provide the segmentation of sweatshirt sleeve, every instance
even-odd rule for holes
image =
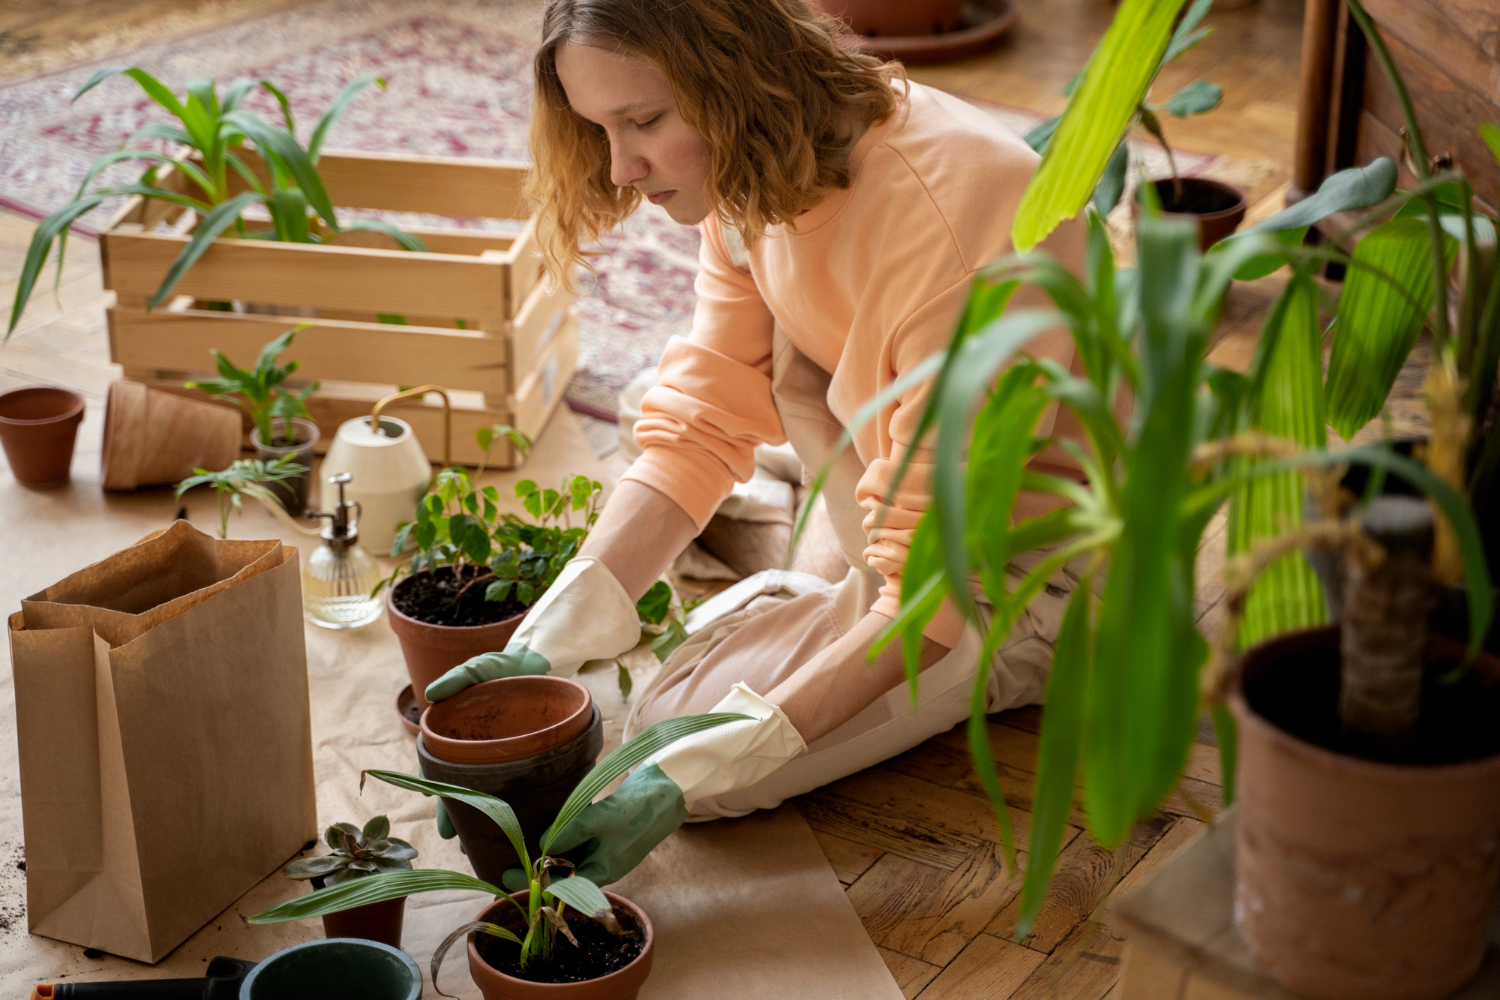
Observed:
[[[773,318],[751,275],[733,264],[717,220],[712,216],[701,225],[700,271],[695,283],[697,304],[690,336],[671,338],[659,363],[658,384],[645,394],[634,434],[643,452],[622,478],[646,484],[674,500],[701,530],[737,481],[749,481],[754,471],[754,449],[761,443],[779,444],[786,439],[771,394]]]
[[[933,468],[932,438],[916,442],[916,430],[930,394],[930,379],[902,394],[879,423],[879,455],[869,462],[857,488],[857,500],[867,511],[863,524],[869,538],[864,559],[886,579],[871,610],[894,619],[900,608],[901,577],[915,529],[930,504],[930,487]],[[948,345],[968,294],[972,272],[915,310],[890,339],[882,361],[890,381]],[[1083,258],[1084,230],[1075,220],[1063,224],[1042,247],[1078,273]],[[1065,328],[1043,332],[1025,348],[1030,357],[1052,359],[1066,367],[1076,367],[1072,340]],[[924,635],[952,649],[964,630],[963,617],[949,600],[924,630]],[[1033,516],[1054,505],[1035,494],[1020,495],[1013,516],[1017,520]],[[1051,303],[1033,289],[1021,289],[1007,308],[1052,308]],[[1042,416],[1037,434],[1068,433],[1071,427],[1053,426],[1057,413],[1055,405]],[[911,462],[895,496],[890,495],[890,486],[908,451],[912,451]]]

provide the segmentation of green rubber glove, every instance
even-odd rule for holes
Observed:
[[[453,668],[426,687],[424,696],[428,702],[441,701],[473,685],[505,677],[547,674],[552,666],[547,659],[519,643],[511,642],[503,651],[480,654]]]
[[[609,796],[586,807],[556,838],[548,851],[556,856],[581,847],[585,854],[578,864],[577,873],[601,886],[612,884],[629,872],[658,844],[684,823],[688,814],[683,792],[655,763],[639,767]]]

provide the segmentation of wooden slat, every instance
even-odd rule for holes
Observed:
[[[421,372],[421,380],[450,388],[492,393],[505,391],[508,378],[505,343],[480,332],[320,319],[312,320],[215,312],[194,309],[145,311],[116,307],[110,317],[112,356],[117,363],[136,368],[214,372],[209,349],[216,348],[241,367],[252,366],[264,344],[303,321],[312,324],[298,333],[287,357],[300,361],[299,378],[400,384],[412,381],[414,372]]]
[[[402,231],[422,239],[430,252],[476,256],[489,249],[506,254],[514,244],[515,237],[492,232],[445,227],[422,227],[402,226]],[[385,234],[369,230],[346,230],[326,241],[329,245],[344,246],[361,246],[388,250],[394,246],[392,239]]]
[[[549,350],[539,361],[536,370],[530,374],[516,393],[513,410],[513,425],[534,442],[563,398],[564,391],[576,370],[578,358],[578,322],[576,312],[571,311]]]
[[[872,940],[883,947],[941,966],[947,965],[1016,897],[1020,889],[1020,876],[1005,869],[999,846],[985,843],[952,872],[927,866],[893,854],[885,854],[847,893]]]
[[[888,968],[906,1000],[913,1000],[941,970],[941,968],[900,953],[877,947],[877,951]]]
[[[317,167],[335,207],[361,208],[462,217],[524,219],[531,215],[521,192],[530,165],[517,161],[327,150],[321,154]],[[264,183],[266,176],[264,165],[252,150],[246,150],[240,155]],[[233,174],[231,190],[244,190],[243,181]]]
[[[1154,818],[1137,824],[1120,851],[1113,853],[1102,850],[1086,835],[1076,836],[1061,852],[1057,861],[1052,882],[1032,929],[1021,943],[1036,950],[1049,953],[1095,910],[1098,905],[1163,836],[1171,826],[1170,818]],[[1011,940],[1017,930],[1020,914],[1020,899],[1016,898],[997,914],[984,931]]]
[[[979,934],[921,994],[922,1000],[1005,1000],[1029,981],[1048,956],[987,934]],[[1065,997],[1069,1000],[1084,1000],[1069,993],[1057,993],[1055,997]]]
[[[543,271],[539,247],[536,238],[535,221],[531,220],[509,250],[507,258],[510,278],[510,300],[514,312],[507,314],[513,316],[530,297],[534,288],[542,279]]]
[[[181,279],[176,292],[207,300],[227,300],[422,315],[482,316],[506,314],[505,264],[465,256],[219,238]],[[153,295],[169,267],[186,242],[186,238],[145,234],[105,233],[100,238],[107,248],[110,288],[126,294]]]
[[[1114,906],[1125,899],[1155,871],[1168,862],[1179,852],[1202,836],[1208,828],[1207,824],[1189,818],[1178,818],[1105,898],[1096,910],[1095,917],[1105,919]]]
[[[1173,958],[1143,942],[1131,941],[1126,948],[1119,991],[1121,1000],[1181,1000],[1188,978],[1187,969]]]
[[[1116,984],[1120,971],[1123,941],[1113,936],[1107,927],[1093,921],[1086,921],[1032,972],[1020,988],[1010,995],[1011,1000],[1055,1000],[1061,996],[1071,1000],[1101,1000]],[[1002,992],[994,996],[1005,997]]]
[[[567,318],[571,296],[559,286],[551,287],[544,282],[535,288],[520,310],[519,314],[510,326],[511,354],[515,382],[518,386],[536,366],[538,360],[551,346]]]
[[[815,828],[813,833],[837,877],[847,886],[860,878],[881,855],[880,851]]]

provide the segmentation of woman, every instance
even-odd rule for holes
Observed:
[[[1030,148],[990,117],[957,99],[906,81],[899,67],[841,49],[834,25],[793,0],[551,0],[536,61],[532,192],[541,207],[539,237],[553,275],[566,281],[583,244],[627,217],[644,197],[703,234],[692,335],[670,341],[634,432],[643,450],[614,492],[588,542],[525,619],[509,647],[458,667],[426,690],[434,701],[481,680],[523,673],[573,674],[586,660],[617,656],[639,640],[634,603],[698,533],[736,482],[751,476],[756,445],[790,440],[807,469],[821,468],[858,407],[948,341],[975,272],[1007,250],[1013,213],[1037,161]],[[926,389],[914,388],[861,430],[829,476],[826,503],[851,569],[838,587],[789,572],[759,573],[695,612],[696,630],[637,701],[628,728],[707,710],[748,716],[689,737],[646,761],[616,792],[585,810],[555,848],[585,847],[579,873],[605,884],[618,879],[686,818],[744,815],[904,751],[965,717],[980,640],[951,607],[925,629],[920,698],[912,708],[896,644],[870,662],[867,651],[899,607],[899,581],[911,535],[928,502],[921,452],[894,497],[888,487],[914,435]],[[1040,700],[1064,591],[1055,589],[1028,613],[996,658],[989,710]],[[1068,261],[1081,258],[1080,234],[1066,226],[1048,247]],[[1071,346],[1061,331],[1034,351],[1070,364]]]

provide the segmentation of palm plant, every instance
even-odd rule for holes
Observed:
[[[296,333],[306,327],[300,326],[286,332],[264,346],[253,369],[240,369],[216,349],[211,351],[220,379],[186,382],[187,387],[213,395],[229,397],[241,406],[250,417],[264,445],[292,444],[291,419],[310,416],[305,402],[320,386],[319,381],[313,381],[294,391],[285,390],[284,383],[300,366],[296,360],[280,366],[276,362],[277,357],[290,346]],[[284,433],[276,433],[277,420]]]
[[[161,304],[212,242],[232,226],[239,237],[309,243],[325,239],[314,227],[319,223],[330,237],[344,230],[365,229],[384,233],[406,250],[426,250],[425,243],[382,221],[363,220],[341,227],[316,165],[327,134],[361,91],[372,83],[384,88],[382,79],[368,74],[348,84],[320,117],[304,147],[295,136],[293,116],[286,95],[269,80],[239,79],[220,94],[213,80],[191,80],[180,98],[148,72],[135,66],[98,69],[73,97],[75,101],[110,77],[122,74],[135,80],[151,100],[172,114],[176,122],[150,122],[127,138],[121,149],[99,156],[88,169],[72,201],[44,218],[35,229],[22,269],[6,335],[14,331],[55,241],[59,281],[69,225],[109,199],[123,195],[158,199],[196,212],[199,218],[190,238],[167,272],[147,308]],[[89,190],[104,169],[126,160],[152,164],[135,182]],[[273,96],[281,109],[285,126],[272,125],[242,105],[257,86]],[[270,215],[271,228],[250,228],[245,224],[244,211],[257,203]],[[179,191],[157,181],[163,166],[178,172],[186,180]],[[262,179],[243,155],[247,141],[254,147],[267,175]],[[182,148],[173,154],[139,147],[143,140],[162,140]],[[246,188],[235,193],[235,178]]]
[[[906,374],[860,411],[845,439],[900,393],[929,377],[933,384],[917,437],[934,434],[932,504],[915,531],[903,575],[901,610],[874,650],[899,639],[905,647],[914,696],[922,629],[950,598],[986,638],[979,660],[968,732],[972,756],[1012,862],[1014,840],[984,725],[985,692],[993,654],[1034,595],[1066,564],[1082,564],[1082,579],[1064,615],[1046,693],[1019,938],[1027,933],[1043,902],[1079,782],[1088,831],[1107,850],[1120,844],[1135,822],[1154,811],[1179,781],[1215,671],[1195,619],[1195,558],[1210,519],[1230,500],[1230,535],[1242,549],[1298,528],[1304,492],[1296,470],[1359,463],[1394,473],[1432,497],[1452,531],[1467,590],[1473,649],[1487,629],[1494,603],[1479,533],[1464,495],[1444,478],[1380,445],[1329,454],[1325,449],[1315,269],[1329,260],[1389,280],[1388,270],[1358,253],[1300,245],[1308,227],[1336,212],[1381,205],[1387,215],[1436,192],[1433,179],[1390,200],[1397,172],[1388,160],[1332,176],[1315,195],[1201,256],[1193,223],[1156,216],[1151,196],[1136,233],[1137,269],[1118,269],[1102,217],[1091,209],[1084,275],[1077,277],[1046,255],[1024,252],[999,261],[975,282],[949,348]],[[1124,0],[1056,130],[1016,217],[1013,242],[1026,251],[1064,219],[1084,210],[1172,40],[1179,2]],[[1290,264],[1293,274],[1266,323],[1248,375],[1217,369],[1205,360],[1224,296],[1232,280],[1259,277]],[[1255,586],[1266,595],[1255,633],[1309,623],[1324,613],[1316,582],[1295,545],[1291,556]],[[1030,339],[1060,325],[1070,332],[1086,375],[1024,353]],[[1071,451],[1083,471],[1084,483],[1028,471],[1029,457],[1054,444]],[[1084,430],[1084,444],[1035,438],[1038,421],[1051,404],[1068,408]],[[1228,712],[1210,703],[1223,757],[1226,798],[1233,795],[1235,732]],[[1012,525],[1011,510],[1020,489],[1054,495],[1065,507]],[[1012,293],[1023,281],[1041,287],[1056,310],[1004,312]],[[1016,557],[1040,549],[1043,558],[1013,586],[1005,571]],[[1130,421],[1116,416],[1122,391],[1135,400]],[[974,577],[987,607],[982,611],[971,589]]]
[[[227,538],[228,522],[231,512],[243,512],[243,497],[249,495],[259,500],[274,512],[281,510],[281,505],[268,487],[297,479],[309,472],[308,467],[296,462],[293,455],[286,455],[268,462],[257,459],[239,459],[223,470],[194,469],[194,475],[177,484],[174,499],[180,499],[189,490],[202,485],[212,486],[217,495],[220,520],[219,538]]]
[[[555,948],[557,934],[574,941],[568,922],[571,907],[577,917],[599,921],[619,934],[609,901],[597,884],[574,873],[571,861],[547,853],[559,834],[604,790],[650,756],[686,736],[749,717],[734,713],[712,713],[665,720],[636,735],[600,761],[571,793],[542,837],[535,858],[528,851],[525,835],[511,806],[496,796],[397,772],[373,770],[363,773],[398,787],[471,805],[496,823],[519,857],[528,892],[524,904],[504,889],[464,873],[441,870],[388,871],[348,881],[289,901],[249,918],[250,924],[265,924],[310,918],[423,892],[472,889],[509,902],[522,928],[520,933],[494,923],[475,921],[454,929],[434,953],[431,972],[436,985],[443,956],[463,936],[477,931],[518,945],[521,968],[547,960]]]

